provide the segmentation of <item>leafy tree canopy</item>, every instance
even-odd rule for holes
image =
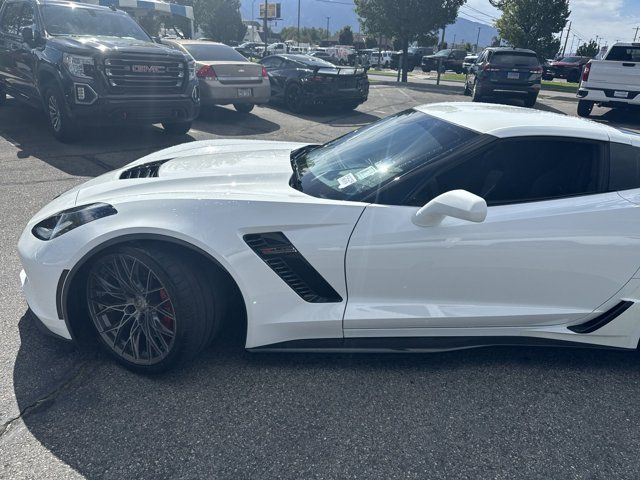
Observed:
[[[597,42],[592,39],[589,43],[584,43],[577,48],[576,54],[577,56],[594,57],[598,54],[599,51]]]
[[[354,40],[354,36],[352,31],[351,26],[347,25],[341,29],[338,33],[338,41],[340,45],[353,45]]]
[[[502,10],[502,15],[495,23],[501,38],[514,47],[534,50],[541,56],[548,58],[554,56],[560,48],[560,39],[555,36],[564,28],[570,14],[569,5],[569,0],[490,0],[491,4]]]
[[[198,23],[204,32],[206,37],[211,38],[216,41],[227,43],[233,41],[241,41],[246,32],[246,27],[242,22],[240,11],[240,0],[194,0],[193,3],[195,19],[198,19]]]

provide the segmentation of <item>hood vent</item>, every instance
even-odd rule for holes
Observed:
[[[126,170],[122,172],[119,178],[122,179],[143,178],[147,178],[158,177],[158,174],[160,166],[170,160],[166,159],[136,166]]]

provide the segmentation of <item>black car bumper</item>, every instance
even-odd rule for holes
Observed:
[[[357,103],[364,103],[368,98],[369,88],[369,84],[366,83],[356,88],[340,89],[321,89],[309,88],[305,89],[305,93],[304,100],[306,104],[311,105],[324,104],[329,105],[334,104]]]
[[[541,88],[541,82],[536,82],[516,83],[514,82],[480,82],[480,93],[483,95],[492,95],[515,96],[538,94]]]
[[[165,94],[153,93],[145,95],[106,95],[98,93],[89,85],[85,85],[85,91],[83,100],[78,99],[78,84],[74,84],[73,88],[66,92],[67,107],[71,117],[82,125],[93,126],[128,123],[134,124],[172,123],[193,121],[198,115],[200,108],[200,95],[196,82],[188,84],[185,93],[175,94]]]

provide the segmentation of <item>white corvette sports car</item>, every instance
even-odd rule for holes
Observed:
[[[225,322],[246,322],[246,348],[254,350],[442,350],[494,344],[538,344],[585,345],[636,349],[640,336],[640,137],[590,121],[516,107],[463,103],[424,105],[384,119],[323,145],[241,140],[194,142],[162,150],[90,181],[56,198],[30,221],[19,242],[24,293],[33,312],[50,331],[69,340],[94,335],[119,362],[139,371],[159,371],[199,352],[213,340]]]

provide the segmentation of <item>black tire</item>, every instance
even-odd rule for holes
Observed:
[[[349,102],[344,104],[339,107],[343,110],[347,111],[351,111],[357,109],[357,107],[361,104],[358,102]]]
[[[472,95],[472,91],[469,87],[469,85],[466,79],[465,80],[465,84],[463,94],[466,96],[470,96]]]
[[[293,83],[288,86],[285,91],[285,103],[287,107],[291,112],[295,113],[299,113],[303,111],[304,107],[304,101],[302,88],[297,84]]]
[[[183,122],[167,123],[163,122],[162,125],[165,133],[172,135],[184,135],[188,133],[192,126],[192,122]]]
[[[209,276],[188,256],[171,254],[161,248],[121,246],[107,252],[92,263],[88,273],[86,293],[86,301],[90,319],[100,343],[113,358],[125,367],[140,373],[158,373],[174,367],[180,363],[196,356],[211,342],[221,327],[224,310],[225,287],[218,287],[216,278]],[[127,272],[124,281],[118,279],[118,272]]]
[[[589,117],[592,112],[594,106],[594,102],[584,100],[580,100],[578,103],[577,112],[578,116],[586,118],[587,117]]]
[[[233,104],[234,107],[236,111],[243,114],[247,114],[251,112],[254,108],[255,104]]]
[[[430,70],[424,67],[422,67],[422,70],[424,73],[428,73]]]
[[[480,91],[477,80],[476,82],[475,80],[471,94],[472,99],[471,97],[472,102],[482,102],[483,98],[481,94],[480,95]]]
[[[567,75],[567,82],[572,83],[578,83],[580,79],[580,72],[576,70],[572,71]]]
[[[529,108],[533,108],[535,105],[537,101],[538,94],[530,94],[525,98],[524,105],[525,107]]]
[[[68,116],[64,101],[64,96],[55,83],[45,86],[43,98],[45,112],[47,116],[49,129],[55,138],[62,142],[70,142],[76,139],[78,134],[78,125]]]

